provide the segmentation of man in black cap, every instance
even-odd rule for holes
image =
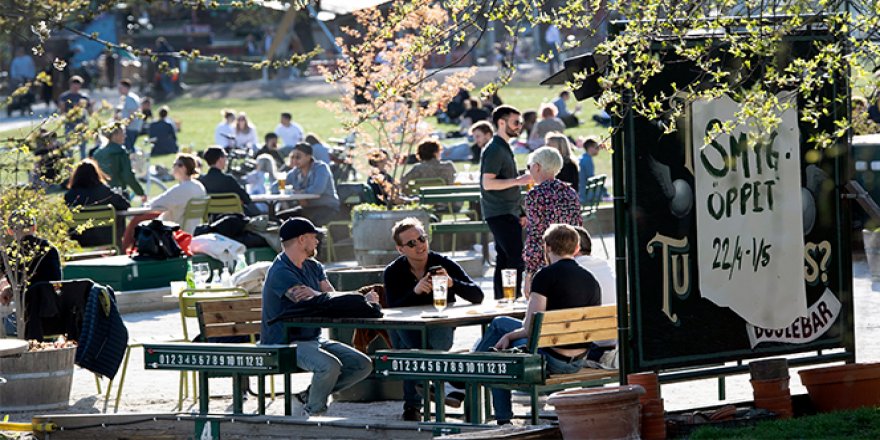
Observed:
[[[202,183],[207,194],[234,193],[238,195],[242,203],[246,215],[252,216],[259,215],[260,211],[253,204],[250,197],[243,187],[238,183],[234,177],[224,172],[227,164],[227,156],[225,150],[221,147],[216,145],[210,147],[202,154],[209,167],[208,172],[200,176],[198,180]]]
[[[340,202],[336,190],[333,177],[329,165],[322,161],[313,159],[313,147],[307,143],[298,143],[289,156],[289,165],[291,170],[286,177],[286,182],[294,192],[299,193],[319,195],[317,199],[300,201],[300,206],[284,212],[279,213],[279,217],[292,216],[302,216],[308,218],[317,225],[324,225],[338,216],[340,207]]]
[[[322,264],[314,259],[319,243],[319,231],[310,220],[300,217],[288,219],[281,227],[279,233],[282,244],[282,252],[278,254],[268,271],[262,292],[262,313],[261,344],[281,344],[292,342],[297,343],[297,366],[313,373],[310,388],[295,395],[302,404],[307,415],[317,415],[326,412],[328,396],[332,393],[343,390],[361,381],[371,373],[372,367],[370,358],[346,344],[321,337],[321,328],[292,328],[287,335],[282,321],[273,322],[274,319],[293,309],[302,310],[313,298],[336,291],[327,278]],[[376,293],[366,294],[367,301],[378,302]]]

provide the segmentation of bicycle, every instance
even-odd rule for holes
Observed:
[[[328,140],[336,144],[336,146],[330,146],[328,149],[331,161],[330,167],[334,178],[334,183],[338,185],[340,182],[355,182],[360,180],[360,176],[354,166],[354,151],[357,146],[355,133],[353,133],[345,138],[329,138]],[[367,146],[372,146],[372,144],[364,144]]]

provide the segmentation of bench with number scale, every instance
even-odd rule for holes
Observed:
[[[241,379],[248,376],[258,376],[258,414],[265,414],[265,376],[280,374],[284,376],[285,415],[291,415],[290,374],[302,371],[296,365],[296,345],[259,345],[251,343],[166,343],[162,344],[144,344],[145,369],[153,369],[195,371],[199,373],[199,396],[200,414],[208,413],[208,377],[233,377],[233,413],[242,414],[242,400]],[[261,298],[249,298],[200,302],[196,305],[202,338],[258,335],[260,331],[261,307]]]
[[[469,403],[466,418],[473,423],[480,421],[479,387],[486,384],[497,387],[525,390],[529,392],[531,403],[531,424],[538,424],[538,394],[578,386],[593,386],[620,380],[618,371],[586,368],[571,374],[548,374],[543,356],[536,351],[540,348],[599,341],[617,338],[617,305],[565,309],[535,313],[526,353],[456,353],[428,350],[380,350],[374,356],[375,372],[378,377],[393,379],[430,380],[438,382],[457,381],[466,383],[466,398]],[[442,397],[437,394],[438,421],[442,421]]]

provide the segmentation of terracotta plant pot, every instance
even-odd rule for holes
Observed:
[[[666,438],[666,425],[663,399],[644,399],[644,395],[640,398],[641,406],[641,436],[643,440],[660,440]]]
[[[560,429],[564,439],[639,439],[640,413],[639,396],[644,393],[644,388],[635,384],[616,387],[581,389],[552,393],[548,399],[548,403],[554,406],[559,419]]]
[[[880,406],[880,362],[870,364],[852,364],[799,371],[803,385],[807,388],[811,400],[815,408],[820,412],[827,412],[844,409],[853,409],[865,406]]]
[[[779,418],[784,419],[792,418],[793,414],[792,402],[790,396],[786,395],[786,396],[767,398],[756,398],[754,402],[755,407],[764,409],[776,413]]]
[[[753,395],[755,399],[764,398],[780,397],[784,396],[786,397],[790,396],[789,382],[789,378],[784,378],[782,379],[756,380],[750,380],[753,390]]]
[[[643,387],[646,392],[639,400],[652,399],[660,399],[660,387],[657,374],[653,373],[634,373],[627,376],[628,383],[632,385],[639,385]]]

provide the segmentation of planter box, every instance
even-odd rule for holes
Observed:
[[[69,262],[63,269],[64,279],[90,279],[99,284],[109,285],[116,291],[140,290],[167,287],[171,281],[185,280],[187,265],[187,258],[178,258],[163,260],[136,261],[124,255]]]
[[[801,381],[806,388],[815,408],[820,412],[828,412],[845,409],[854,409],[867,406],[880,406],[880,362],[871,364],[852,364],[799,371]]]

